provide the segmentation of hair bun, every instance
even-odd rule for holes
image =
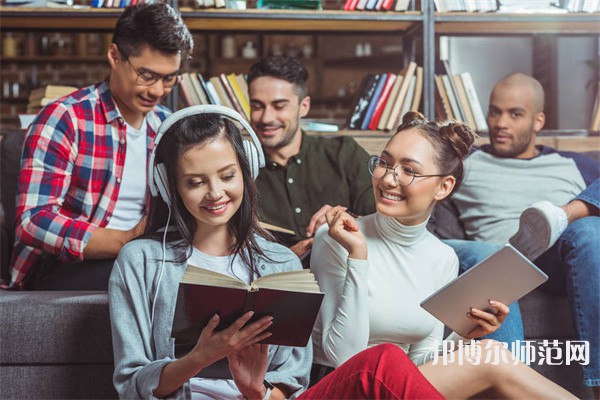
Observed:
[[[461,123],[450,123],[440,128],[440,134],[451,146],[457,155],[463,160],[469,153],[474,142],[475,136],[470,127]]]
[[[427,120],[425,116],[419,112],[414,111],[410,111],[406,113],[405,113],[402,119],[402,125],[408,124],[423,123],[427,123]]]

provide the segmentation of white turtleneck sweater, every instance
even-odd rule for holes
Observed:
[[[383,343],[393,343],[401,347],[417,366],[428,362],[438,350],[443,337],[444,325],[421,307],[419,303],[458,275],[458,259],[453,250],[427,231],[425,222],[417,226],[406,226],[389,217],[376,213],[357,220],[360,230],[366,238],[368,251],[368,260],[349,259],[347,251],[327,234],[327,226],[321,227],[315,237],[311,258],[311,267],[325,296],[313,331],[314,363],[335,367],[366,348]]]

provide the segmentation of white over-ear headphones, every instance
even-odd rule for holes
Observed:
[[[229,108],[219,105],[198,105],[182,109],[172,114],[167,118],[163,122],[160,126],[154,141],[154,146],[149,158],[148,167],[148,184],[152,196],[157,196],[159,193],[163,199],[170,207],[171,201],[165,165],[161,163],[155,166],[154,161],[159,142],[166,131],[178,121],[184,118],[195,115],[204,114],[217,114],[228,118],[240,124],[247,132],[251,136],[251,141],[247,140],[242,140],[245,152],[249,162],[252,179],[256,179],[259,173],[259,169],[265,165],[265,159],[260,142],[255,132],[244,118],[237,112]]]

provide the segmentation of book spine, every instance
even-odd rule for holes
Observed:
[[[352,114],[348,123],[348,129],[360,129],[361,123],[369,103],[370,98],[372,94],[372,91],[374,91],[378,75],[374,74],[369,74],[363,79],[362,90],[359,91],[356,103]]]
[[[375,108],[380,97],[384,86],[387,79],[388,74],[385,73],[380,75],[376,85],[375,89],[371,98],[364,118],[361,124],[361,130],[367,130],[370,122],[372,118]]]
[[[457,98],[455,96],[450,82],[451,80],[447,75],[443,75],[442,78],[446,95],[447,95],[454,119],[459,122],[464,122],[460,113],[457,102]]]
[[[457,88],[452,77],[454,76],[450,68],[449,61],[447,60],[442,60],[442,62],[445,72],[448,77],[448,81],[450,86],[450,93],[448,88],[446,88],[449,97],[454,97],[458,106],[458,93]],[[459,106],[455,111],[453,110],[456,117],[462,121],[466,121],[466,116],[462,112]],[[452,98],[451,101],[452,103]]]
[[[476,129],[482,131],[487,130],[487,124],[486,120],[485,115],[482,108],[473,82],[470,73],[467,72],[460,74],[467,97],[469,101],[475,122]]]
[[[422,94],[423,90],[423,67],[418,66],[416,70],[416,82],[414,95],[412,104],[410,108],[410,111],[418,112],[421,101]]]
[[[220,105],[224,105],[221,101],[221,100],[214,86],[213,82],[209,81],[208,82],[204,82],[206,83],[207,93],[209,93],[211,97],[211,100],[212,104]]]
[[[219,79],[224,89],[226,94],[230,101],[234,109],[241,115],[245,117],[245,113],[237,99],[235,95],[231,86],[230,85],[226,75],[224,74],[220,74]]]
[[[233,73],[226,76],[234,94],[242,109],[245,117],[248,121],[250,117],[250,106],[243,91],[239,85],[237,79],[236,74]]]
[[[211,104],[217,104],[215,98],[209,89],[207,83],[200,72],[199,71],[196,75],[199,83],[210,105]]]
[[[457,90],[460,107],[462,113],[465,117],[466,123],[474,129],[476,129],[475,121],[472,113],[466,93],[463,86],[462,81],[459,75],[456,75],[452,77],[454,81]]]
[[[410,62],[406,70],[402,84],[399,90],[398,94],[391,112],[390,113],[390,117],[386,126],[386,130],[389,131],[393,130],[397,125],[398,120],[399,120],[403,102],[407,100],[405,98],[412,78],[415,72],[417,66],[415,62]]]
[[[387,103],[393,86],[397,78],[397,74],[389,73],[381,94],[378,99],[375,108],[374,112],[368,127],[369,130],[377,130],[379,122],[382,116],[385,106]]]
[[[385,105],[384,110],[381,117],[377,127],[378,130],[385,130],[388,121],[393,107],[404,78],[401,71],[397,76],[397,78],[391,90],[388,100]]]

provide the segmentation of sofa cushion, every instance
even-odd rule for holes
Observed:
[[[2,364],[32,364],[113,363],[113,357],[107,292],[20,292],[0,291],[0,352]]]

